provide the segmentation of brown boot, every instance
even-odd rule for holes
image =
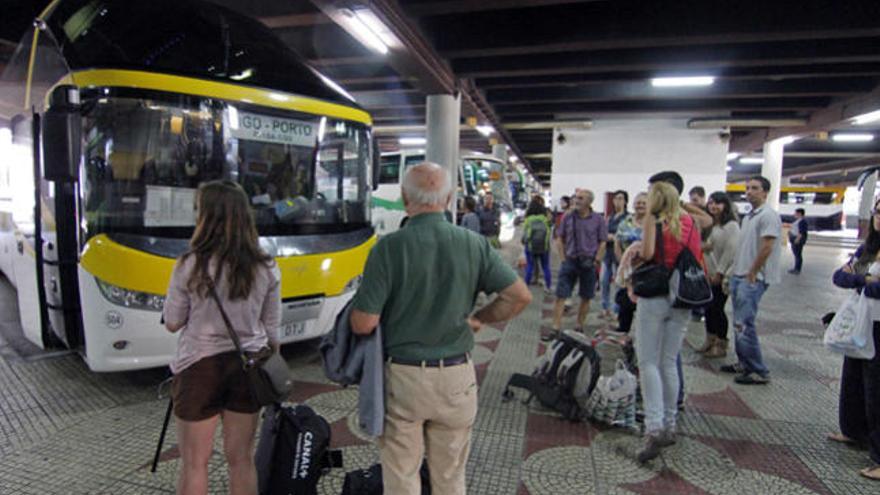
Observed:
[[[715,345],[717,340],[718,340],[716,336],[711,334],[707,334],[703,346],[696,350],[695,352],[700,353],[706,353],[710,351]]]
[[[707,352],[703,355],[707,358],[719,358],[727,356],[727,350],[729,341],[725,339],[716,339],[715,345]]]

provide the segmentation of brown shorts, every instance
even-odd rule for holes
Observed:
[[[224,410],[242,413],[257,413],[261,408],[253,399],[246,376],[242,368],[241,358],[237,352],[233,351],[203,358],[174,376],[171,389],[174,413],[177,418],[187,421],[200,421],[218,415]]]

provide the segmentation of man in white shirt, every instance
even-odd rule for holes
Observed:
[[[735,336],[735,347],[738,363],[722,366],[721,371],[737,374],[735,382],[748,385],[769,383],[769,371],[764,364],[755,325],[755,321],[760,300],[769,285],[780,282],[779,266],[781,251],[780,239],[782,226],[778,212],[766,205],[771,183],[763,176],[754,176],[746,182],[746,197],[753,209],[742,219],[740,242],[732,268],[732,277],[730,283],[730,294],[733,304]]]

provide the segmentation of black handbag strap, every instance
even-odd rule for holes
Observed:
[[[245,367],[251,366],[254,363],[246,355],[243,350],[239,337],[235,331],[227,314],[216,291],[214,281],[209,278],[208,283],[210,294],[218,306],[228,332],[240,356]]]

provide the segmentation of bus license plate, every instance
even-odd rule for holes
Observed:
[[[281,339],[285,339],[302,336],[305,332],[306,322],[290,322],[281,325]]]

